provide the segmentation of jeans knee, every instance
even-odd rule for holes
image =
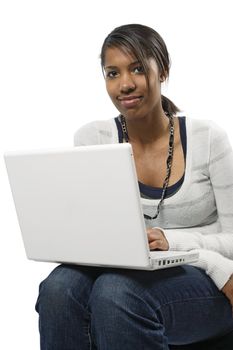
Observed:
[[[45,280],[40,283],[39,289],[39,293],[38,298],[36,304],[36,311],[40,313],[43,309],[46,310],[51,310],[56,309],[64,304],[69,288],[67,284],[65,279],[61,278],[55,269]]]
[[[66,266],[60,265],[52,271],[50,275],[43,281],[41,283],[39,287],[39,295],[36,304],[36,311],[40,313],[43,310],[50,310],[51,313],[53,309],[54,310],[58,310],[62,308],[67,308],[67,303],[74,303],[86,305],[88,301],[89,296],[92,286],[93,282],[91,276],[83,270],[73,266]]]
[[[128,314],[134,315],[139,315],[147,309],[148,314],[151,311],[149,306],[147,305],[146,300],[142,295],[143,293],[142,288],[135,282],[133,280],[122,274],[104,274],[99,277],[94,284],[89,302],[92,313],[98,317],[102,316],[106,321],[108,317],[113,318],[115,315],[124,317]]]
[[[108,344],[112,344],[112,349],[117,344],[117,349],[121,349],[125,348],[127,341],[131,344],[129,348],[136,349],[151,348],[151,341],[155,342],[155,347],[161,341],[161,337],[163,326],[160,324],[154,311],[148,300],[145,290],[146,288],[134,279],[130,277],[130,274],[113,273],[111,274],[103,274],[97,279],[93,287],[89,303],[89,307],[91,314],[91,334],[96,343],[100,348],[102,343],[107,348],[111,348]],[[121,335],[119,339],[119,334]]]

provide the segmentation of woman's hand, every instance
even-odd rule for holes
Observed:
[[[150,250],[155,250],[155,249],[159,250],[163,250],[165,251],[169,249],[169,244],[164,234],[160,229],[156,228],[149,228],[148,230],[147,228],[147,233],[149,245]]]
[[[233,274],[227,282],[222,289],[222,291],[229,300],[232,306],[232,310],[233,308]]]

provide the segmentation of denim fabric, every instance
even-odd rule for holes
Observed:
[[[146,271],[60,265],[40,284],[40,291],[36,306],[39,316],[39,325],[41,344],[41,350],[88,350],[92,349],[109,350],[169,350],[169,344],[178,345],[193,343],[227,333],[233,329],[232,308],[227,298],[217,288],[209,277],[200,269],[187,265],[156,271]]]

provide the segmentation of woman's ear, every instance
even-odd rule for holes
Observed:
[[[160,81],[161,83],[165,81],[166,80],[168,75],[167,72],[163,72],[165,73],[161,73],[160,76]]]

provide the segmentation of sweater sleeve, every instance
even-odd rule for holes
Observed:
[[[96,127],[95,122],[91,122],[89,123],[84,125],[77,130],[74,135],[74,146],[84,146],[91,145],[100,144],[99,135],[98,131]]]
[[[218,288],[221,290],[231,276],[233,272],[233,261],[229,259],[226,258],[220,254],[216,252],[208,250],[204,250],[203,249],[199,250],[195,250],[199,253],[199,258],[197,262],[193,263],[190,265],[195,266],[205,270],[206,274],[210,276],[210,277]]]
[[[233,184],[233,154],[231,146],[226,133],[212,122],[210,145],[209,170],[209,175],[215,197],[217,212],[221,230],[217,233],[211,233],[211,225],[207,233],[201,233],[198,227],[194,228],[180,229],[171,229],[163,230],[168,241],[171,250],[191,250],[196,249],[200,251],[200,258],[196,266],[202,267],[212,278],[218,287],[222,288],[229,278],[233,273]]]

